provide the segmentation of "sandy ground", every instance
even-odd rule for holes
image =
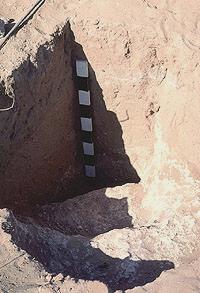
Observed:
[[[90,0],[52,1],[48,0],[37,13],[6,45],[0,52],[0,103],[7,106],[15,96],[16,104],[12,111],[0,114],[1,151],[0,194],[2,208],[29,205],[32,211],[31,218],[15,218],[10,211],[1,210],[1,266],[0,285],[2,292],[96,292],[160,292],[200,292],[199,277],[199,182],[200,175],[199,92],[199,14],[200,4],[195,0],[165,0],[127,0],[123,1],[105,0]],[[77,115],[76,107],[72,107],[74,96],[71,59],[77,56],[84,56],[90,64],[91,86],[93,101],[98,182],[104,183],[105,188],[59,204],[32,207],[32,203],[56,201],[69,198],[78,193],[85,193],[88,186],[78,180],[80,187],[77,191],[77,178],[81,177],[81,159],[79,155]],[[4,18],[18,20],[34,1],[24,1],[11,0],[0,4],[0,13]],[[136,171],[142,182],[109,189],[108,184],[134,182]]]

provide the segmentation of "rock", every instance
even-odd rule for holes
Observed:
[[[51,274],[47,274],[45,277],[48,283],[50,283],[52,281],[53,277]]]
[[[101,20],[97,19],[94,21],[94,25],[99,25],[100,21]]]
[[[53,276],[53,281],[56,282],[62,282],[64,279],[64,277],[62,273],[59,274],[54,277]]]
[[[6,21],[4,19],[0,19],[0,38],[3,38],[5,34],[5,27]]]

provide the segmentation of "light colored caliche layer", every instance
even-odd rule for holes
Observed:
[[[153,257],[155,259],[167,259],[175,261],[176,265],[181,264],[183,258],[192,258],[192,254],[199,249],[199,206],[195,194],[187,201],[183,196],[179,198],[178,204],[174,204],[172,197],[170,206],[168,193],[164,194],[159,198],[153,198],[151,193],[145,192],[140,185],[136,188],[134,184],[128,184],[120,187],[98,190],[78,197],[59,204],[53,204],[42,207],[35,216],[35,220],[42,225],[56,229],[63,233],[72,234],[80,234],[89,237],[94,237],[94,243],[98,243],[99,247],[111,256],[119,256],[127,257],[129,254],[136,258],[148,259]]]
[[[149,215],[149,222],[155,220],[168,221],[174,214],[176,212],[185,214],[186,210],[191,213],[197,220],[199,217],[199,193],[200,181],[193,177],[191,171],[190,171],[186,162],[176,159],[173,151],[170,152],[169,146],[166,142],[163,133],[161,116],[159,114],[156,119],[155,130],[155,139],[153,156],[148,168],[147,168],[143,178],[143,185],[146,194],[142,202],[142,206],[152,211]]]

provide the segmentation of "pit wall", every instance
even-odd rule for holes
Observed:
[[[13,71],[11,87],[16,101],[13,110],[0,113],[1,117],[0,131],[1,135],[1,168],[0,173],[1,195],[1,205],[9,205],[13,203],[26,202],[35,202],[51,198],[56,193],[60,181],[64,173],[69,180],[79,175],[81,171],[80,155],[77,151],[77,140],[78,127],[77,110],[74,92],[74,85],[72,77],[71,54],[71,32],[68,22],[61,31],[57,31],[51,41],[40,46],[34,58],[27,55],[27,59],[17,68]]]
[[[34,56],[30,54],[12,73],[11,77],[1,81],[3,91],[1,95],[2,106],[14,99],[15,103],[12,110],[0,113],[1,153],[0,183],[2,187],[0,192],[1,202],[1,207],[22,208],[38,203],[40,204],[55,201],[59,201],[97,188],[121,184],[128,182],[140,182],[139,177],[126,154],[123,142],[121,125],[115,113],[107,110],[101,88],[97,80],[96,75],[81,45],[77,43],[68,22],[59,30],[55,32],[51,40],[41,45]],[[96,155],[97,179],[91,180],[84,177],[83,168],[83,159],[80,132],[80,117],[74,68],[76,58],[83,58],[89,62],[90,82],[94,123],[95,157]]]

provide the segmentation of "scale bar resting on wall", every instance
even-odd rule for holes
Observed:
[[[87,177],[96,178],[95,155],[95,151],[93,139],[93,124],[91,104],[91,97],[89,85],[89,77],[88,62],[85,60],[76,60],[76,72],[78,88],[78,95],[80,111],[81,138],[82,140],[82,147],[84,158],[84,168],[85,176]]]

